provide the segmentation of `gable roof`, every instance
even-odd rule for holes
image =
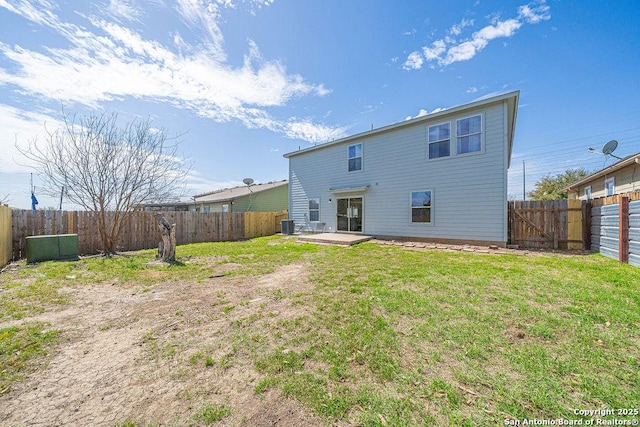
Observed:
[[[251,192],[248,186],[240,186],[226,189],[218,190],[193,196],[194,202],[225,202],[232,201],[240,197],[246,196],[251,193],[253,194],[258,193],[283,186],[288,185],[288,180],[284,180],[280,181],[251,185]]]
[[[301,154],[321,149],[330,146],[344,143],[390,131],[400,128],[422,123],[446,116],[455,114],[465,110],[483,106],[499,102],[507,101],[508,107],[507,115],[508,163],[510,163],[511,155],[512,151],[519,97],[519,90],[510,92],[478,100],[470,103],[457,106],[415,118],[357,134],[292,152],[284,154],[283,157],[288,158]]]
[[[626,157],[611,165],[596,172],[595,172],[563,189],[561,191],[569,191],[579,187],[589,182],[615,172],[623,168],[635,163],[640,165],[640,153],[637,153]]]

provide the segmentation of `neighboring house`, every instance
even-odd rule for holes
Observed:
[[[507,245],[507,175],[512,149],[519,95],[518,90],[434,113],[284,155],[289,161],[289,218],[295,221],[295,230],[362,233],[382,238],[408,238],[439,242]]]
[[[627,157],[607,167],[588,176],[562,190],[568,193],[568,199],[576,199],[587,200],[640,190],[640,153],[638,153]]]
[[[287,210],[288,206],[288,180],[266,183],[264,184],[253,184],[250,186],[241,186],[202,194],[194,196],[191,205],[190,210],[204,212],[276,212]]]
[[[177,202],[175,203],[162,203],[148,204],[142,205],[140,209],[135,210],[154,211],[188,211],[191,203],[185,202]]]

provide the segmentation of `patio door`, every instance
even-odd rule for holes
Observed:
[[[351,198],[341,198],[337,199],[337,231],[358,232],[362,232],[363,216],[363,197],[353,197]]]

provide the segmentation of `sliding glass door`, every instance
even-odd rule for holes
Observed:
[[[337,231],[362,232],[363,216],[363,197],[354,197],[352,198],[341,198],[337,199]]]

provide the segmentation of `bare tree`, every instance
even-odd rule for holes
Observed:
[[[44,180],[44,192],[53,196],[60,193],[62,186],[68,200],[88,210],[98,214],[98,232],[101,238],[104,255],[116,254],[117,244],[127,215],[140,205],[151,202],[161,202],[176,198],[190,168],[177,154],[177,143],[174,138],[168,139],[164,129],[153,128],[150,120],[134,120],[119,128],[116,113],[91,114],[83,117],[66,115],[63,110],[63,127],[53,132],[47,131],[47,140],[40,144],[36,138],[25,147],[16,146],[18,150],[35,164],[35,168]]]

